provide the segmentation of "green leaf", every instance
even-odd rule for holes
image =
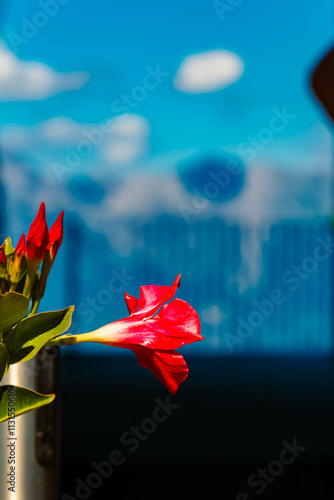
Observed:
[[[71,323],[71,317],[75,306],[71,306],[65,309],[57,311],[40,313],[27,318],[21,321],[6,339],[5,343],[10,355],[10,364],[14,364],[19,362],[26,361],[34,357],[41,348],[51,339],[65,332],[69,327]]]
[[[10,256],[14,254],[15,253],[15,249],[13,248],[12,243],[10,236],[8,236],[5,240],[3,245],[6,256]]]
[[[4,332],[14,326],[25,317],[28,311],[29,307],[29,301],[27,297],[23,295],[16,292],[8,292],[0,296],[0,332]]]
[[[0,423],[13,418],[10,413],[15,412],[15,416],[18,416],[27,413],[47,404],[51,403],[54,399],[56,395],[43,395],[26,388],[6,385],[4,386],[0,386]]]
[[[2,343],[0,343],[0,381],[4,377],[7,372],[10,360],[8,351],[7,350],[6,346]]]

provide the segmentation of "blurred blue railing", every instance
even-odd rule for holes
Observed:
[[[63,301],[77,304],[73,327],[79,332],[88,331],[127,315],[123,297],[124,290],[138,296],[141,284],[171,284],[178,273],[183,273],[178,296],[188,301],[200,314],[205,342],[187,346],[187,352],[200,355],[276,355],[321,356],[331,354],[333,346],[332,333],[332,285],[333,269],[331,244],[334,240],[330,218],[316,218],[311,220],[283,221],[273,225],[241,225],[229,224],[219,219],[188,225],[182,220],[165,216],[149,223],[134,221],[127,226],[129,237],[125,254],[121,256],[111,249],[105,237],[90,232],[78,222],[70,221],[64,250],[58,264],[60,271],[62,264],[61,259],[66,259],[67,277]],[[109,354],[108,348],[92,345],[79,347],[85,351]],[[113,348],[113,354],[122,351]]]

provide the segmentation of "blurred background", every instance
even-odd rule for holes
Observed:
[[[110,498],[112,494],[128,499],[215,498],[217,487],[224,498],[243,500],[257,497],[256,488],[248,483],[249,476],[278,457],[286,440],[307,448],[293,464],[285,467],[260,495],[272,499],[333,499],[334,492],[329,473],[334,461],[333,399],[332,190],[333,160],[332,125],[311,92],[311,72],[333,44],[334,21],[333,2],[241,0],[156,3],[61,0],[1,0],[0,83],[1,235],[11,234],[15,245],[22,231],[27,230],[42,200],[46,203],[49,224],[65,209],[65,236],[40,310],[50,310],[76,304],[72,333],[86,332],[127,315],[122,292],[138,296],[140,284],[171,284],[179,272],[183,274],[178,296],[190,302],[200,315],[205,340],[182,349],[191,373],[172,400],[180,408],[132,453],[124,449],[125,463],[88,495],[95,499]],[[164,401],[168,393],[150,373],[138,367],[134,354],[92,344],[62,349],[63,437],[62,492],[74,497],[77,476],[84,480],[112,450],[121,448],[121,434],[151,415],[158,397]],[[103,415],[101,402],[108,407]]]

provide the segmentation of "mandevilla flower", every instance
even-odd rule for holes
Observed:
[[[139,365],[150,370],[166,387],[172,395],[176,393],[181,383],[187,378],[189,370],[185,360],[176,349],[204,338],[200,333],[200,321],[197,313],[186,301],[174,298],[180,283],[180,274],[171,286],[141,286],[139,299],[124,293],[125,301],[130,315],[91,332],[79,335],[63,334],[70,326],[74,305],[65,309],[37,314],[40,302],[44,294],[49,274],[63,240],[63,210],[59,215],[49,231],[46,222],[44,201],[42,202],[26,237],[22,234],[15,249],[8,235],[0,249],[0,304],[1,308],[0,323],[0,382],[12,364],[28,361],[36,355],[44,345],[69,345],[86,342],[95,342],[131,350],[137,356]],[[14,393],[18,406],[17,416],[32,411],[53,401],[55,394],[40,394],[23,387],[15,387],[11,385],[1,385],[0,390],[0,423],[10,419],[8,411],[8,398]]]
[[[32,288],[33,288],[36,277],[36,273],[45,255],[49,240],[48,229],[46,221],[45,208],[45,203],[41,202],[38,212],[30,227],[26,238],[25,253],[27,268],[27,273],[23,294],[30,297]]]
[[[38,307],[39,302],[44,295],[47,279],[58,251],[63,239],[63,219],[64,211],[61,211],[58,217],[50,230],[48,230],[45,213],[45,204],[43,201],[40,206],[36,217],[31,225],[26,239],[25,250],[25,254],[27,266],[27,276],[23,293],[28,296],[30,296],[35,283],[34,294],[35,305],[33,311]],[[36,275],[42,261],[43,263],[40,276]]]
[[[48,233],[48,242],[45,255],[43,262],[40,279],[39,279],[36,290],[36,297],[38,301],[43,297],[45,290],[47,279],[59,249],[62,243],[63,239],[63,221],[64,211],[61,211],[59,215],[54,223],[50,229]]]
[[[28,234],[26,238],[26,250],[25,250],[28,272],[30,271],[36,272],[45,255],[49,239],[48,229],[46,221],[45,208],[45,204],[43,201],[40,206],[37,214],[35,218],[30,227]]]
[[[200,334],[200,322],[197,312],[186,302],[178,298],[168,302],[173,298],[180,283],[180,274],[178,276],[171,287],[153,285],[140,287],[140,295],[139,300],[125,293],[124,295],[130,316],[102,327],[92,332],[75,336],[67,336],[54,340],[60,345],[79,343],[91,341],[132,350],[137,356],[139,364],[143,367],[148,368],[167,388],[172,394],[176,393],[179,386],[188,376],[189,369],[183,357],[175,350],[183,345],[204,339]]]

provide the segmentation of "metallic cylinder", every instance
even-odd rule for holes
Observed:
[[[52,403],[32,412],[16,417],[14,426],[9,427],[8,422],[0,423],[0,500],[59,500],[59,473],[60,439],[59,414],[59,349],[53,345],[43,348],[35,358],[27,362],[11,365],[8,373],[2,381],[0,385],[14,385],[28,388],[44,394],[57,393],[57,397]],[[9,461],[14,458],[14,476]],[[14,484],[14,490],[8,489]]]

